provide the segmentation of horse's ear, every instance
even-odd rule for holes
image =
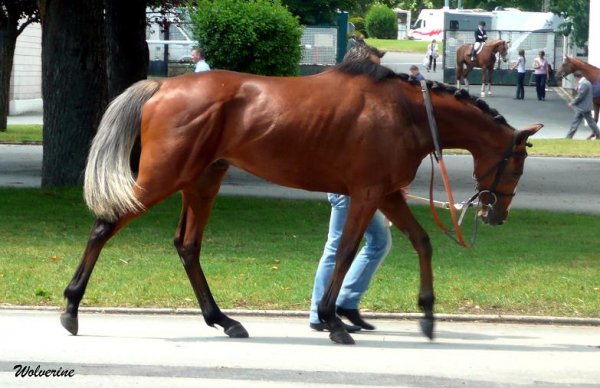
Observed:
[[[518,131],[515,143],[516,145],[520,145],[526,143],[528,138],[532,136],[538,132],[543,126],[543,124],[536,124],[526,128]]]

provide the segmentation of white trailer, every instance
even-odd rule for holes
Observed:
[[[563,21],[561,17],[549,12],[525,12],[513,8],[501,9],[489,12],[478,9],[455,9],[444,8],[440,9],[423,9],[409,32],[409,39],[424,40],[434,39],[439,40],[443,39],[445,30],[461,30],[476,29],[478,21],[485,21],[487,31],[526,31],[530,32],[549,31],[556,31]]]

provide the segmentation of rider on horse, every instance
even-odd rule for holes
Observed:
[[[485,30],[485,22],[481,20],[478,24],[478,27],[474,34],[475,38],[475,42],[472,49],[471,54],[471,61],[474,61],[477,52],[483,43],[485,43],[487,39],[487,34]]]

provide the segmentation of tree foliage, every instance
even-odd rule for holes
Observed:
[[[366,11],[365,2],[367,7],[374,2],[371,0],[364,1],[358,0],[282,0],[282,4],[287,7],[292,14],[299,17],[302,24],[306,25],[327,24],[335,23],[337,10],[355,13],[360,13]]]
[[[376,4],[370,8],[365,17],[365,26],[369,36],[373,38],[384,39],[396,39],[398,31],[397,17],[394,11],[384,5]]]
[[[551,7],[551,12],[565,16],[567,21],[560,26],[561,31],[564,35],[569,36],[576,45],[580,47],[584,47],[588,40],[589,28],[589,22],[590,16],[589,12],[590,0],[553,0]]]
[[[301,54],[300,41],[302,31],[297,19],[277,0],[202,0],[197,2],[197,6],[189,9],[194,28],[194,35],[205,51],[209,63],[215,68],[267,75],[294,75],[298,73]]]

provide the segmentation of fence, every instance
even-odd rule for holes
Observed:
[[[488,40],[499,39],[509,42],[510,46],[508,53],[507,62],[500,61],[496,63],[493,79],[493,84],[506,85],[516,85],[517,74],[509,69],[516,63],[519,49],[524,49],[527,69],[526,79],[528,82],[531,78],[533,60],[540,50],[544,50],[546,59],[555,70],[561,64],[563,55],[562,37],[552,32],[505,31],[488,31]],[[444,31],[444,53],[443,60],[444,82],[455,84],[456,68],[456,52],[461,45],[467,43],[474,43],[473,31]],[[481,84],[481,69],[474,69],[469,75],[468,79],[470,84]]]
[[[301,38],[302,55],[300,65],[335,65],[337,53],[337,28],[331,27],[306,27]]]

